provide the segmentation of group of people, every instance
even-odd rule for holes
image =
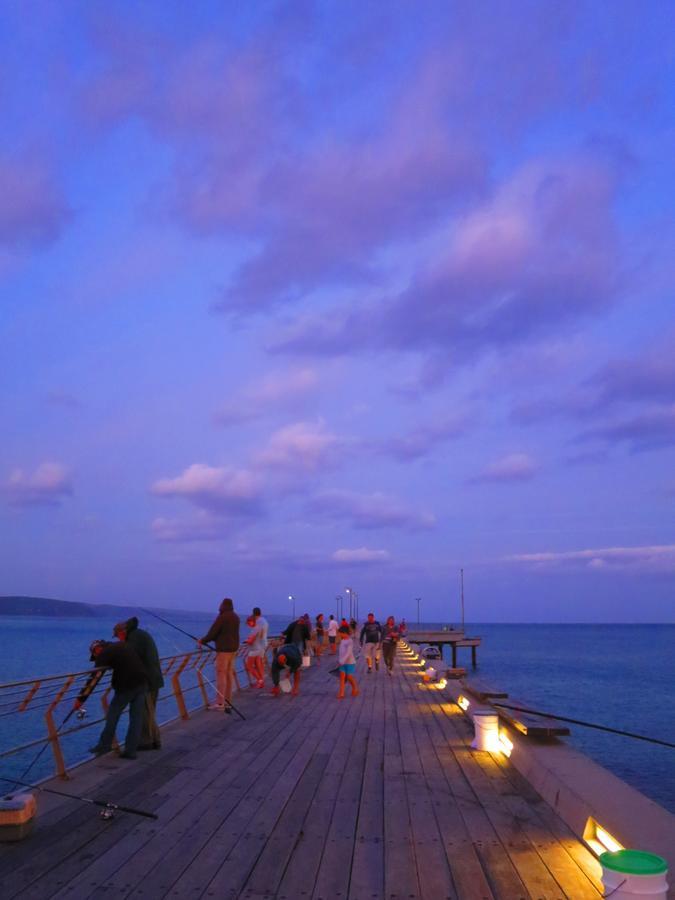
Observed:
[[[156,707],[159,690],[164,684],[156,643],[148,632],[138,627],[138,619],[134,617],[115,625],[113,632],[116,641],[95,640],[90,647],[90,658],[96,666],[75,703],[78,710],[94,689],[106,668],[111,668],[114,695],[108,709],[105,725],[97,743],[90,750],[95,756],[110,752],[119,720],[124,710],[129,706],[129,724],[121,758],[134,759],[138,750],[152,750],[161,748],[161,735],[156,720]],[[307,657],[314,656],[318,665],[324,650],[337,657],[337,666],[330,672],[339,676],[338,699],[344,699],[347,684],[355,698],[360,692],[355,676],[356,663],[355,648],[357,622],[343,617],[339,622],[332,613],[326,621],[320,612],[313,622],[307,613],[292,621],[282,633],[271,662],[272,695],[279,696],[282,674],[289,679],[292,694],[298,695],[302,666],[311,664]],[[244,664],[251,686],[264,689],[264,667],[269,638],[269,624],[257,606],[246,620],[248,632],[242,645],[240,638],[240,621],[231,598],[225,598],[220,605],[218,615],[205,635],[196,641],[200,648],[205,644],[215,651],[215,699],[207,708],[230,714],[236,657],[242,647],[244,652]],[[397,625],[393,616],[387,618],[384,627],[370,612],[357,637],[367,664],[367,674],[377,671],[382,656],[388,675],[392,674],[397,644],[407,631],[404,619]]]

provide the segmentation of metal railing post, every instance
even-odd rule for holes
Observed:
[[[48,735],[55,761],[58,776],[63,779],[67,778],[66,768],[64,759],[59,740],[58,730],[53,719],[53,713],[63,697],[73,683],[75,679],[71,674],[66,680],[63,686],[50,705],[45,713]]]
[[[183,660],[177,670],[172,677],[172,683],[173,689],[180,715],[183,720],[189,719],[189,715],[180,682],[180,676],[183,671],[191,660],[192,652],[186,654]]]

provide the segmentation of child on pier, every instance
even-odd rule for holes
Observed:
[[[351,685],[352,697],[359,696],[358,685],[354,676],[356,659],[355,661],[353,642],[351,630],[348,624],[339,628],[338,635],[340,639],[339,654],[339,673],[340,681],[338,699],[344,699],[345,683],[347,682]]]

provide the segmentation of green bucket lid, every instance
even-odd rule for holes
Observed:
[[[605,852],[599,856],[599,861],[604,867],[624,874],[650,876],[666,873],[668,868],[666,860],[657,855],[643,851],[622,849],[614,852]]]

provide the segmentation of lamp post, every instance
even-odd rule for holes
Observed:
[[[294,621],[296,617],[295,599],[294,595],[290,594],[289,594],[288,598],[292,603],[292,617]]]
[[[337,610],[338,617],[341,621],[342,617],[342,611],[343,597],[341,594],[336,596]]]
[[[345,591],[349,596],[349,615],[351,621],[352,617],[358,621],[358,594],[354,589],[350,587],[346,587]]]
[[[419,598],[416,598],[417,608],[417,621],[418,627],[420,624],[420,604],[421,598],[417,597]]]

